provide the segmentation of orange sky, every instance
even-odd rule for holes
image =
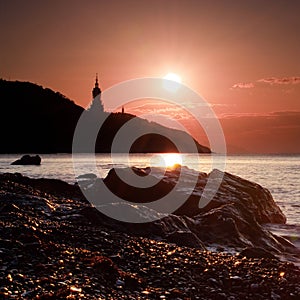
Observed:
[[[0,77],[11,80],[30,81],[60,92],[85,108],[91,100],[91,92],[94,82],[95,72],[99,73],[101,89],[104,90],[122,81],[142,77],[160,77],[171,71],[178,74],[182,77],[184,83],[199,93],[209,102],[221,121],[230,150],[264,153],[300,152],[300,20],[299,16],[300,2],[291,0],[263,1],[259,0],[239,1],[203,1],[199,0],[171,1],[164,0],[112,1],[91,0],[87,1],[26,1],[18,0],[10,1],[0,0]],[[196,138],[203,142],[200,131],[196,130],[189,120],[169,109],[164,111],[160,109],[160,113],[167,114],[181,120]],[[150,113],[159,108],[147,103],[131,109],[133,113]]]

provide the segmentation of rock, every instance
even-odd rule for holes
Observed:
[[[90,222],[95,225],[103,225],[108,226],[114,229],[125,233],[129,232],[134,235],[139,236],[149,237],[154,239],[159,238],[169,242],[177,244],[177,245],[194,247],[199,249],[206,250],[205,246],[202,242],[190,229],[187,225],[186,221],[189,217],[183,217],[172,215],[167,216],[157,221],[153,222],[140,223],[140,224],[120,222],[112,219],[104,215],[95,208],[93,207],[85,207],[80,210],[80,214],[84,217]],[[134,205],[130,207],[137,212],[135,213],[140,213]],[[122,211],[122,204],[120,208]],[[194,222],[191,219],[190,222]]]
[[[258,247],[250,247],[243,249],[238,255],[238,257],[243,258],[243,257],[250,258],[259,258],[278,259],[272,253],[262,248]]]
[[[169,242],[174,243],[179,246],[189,246],[191,247],[205,250],[206,249],[203,243],[195,234],[190,231],[182,231],[178,230],[174,232],[167,235],[165,239]]]
[[[124,281],[123,281],[119,279],[116,281],[116,286],[120,288],[123,288],[125,284]]]
[[[140,224],[131,224],[109,219],[101,214],[100,218],[112,227],[122,231],[153,238],[158,237],[173,243],[200,248],[204,248],[212,244],[234,248],[238,251],[246,247],[260,247],[274,254],[284,252],[297,253],[296,248],[292,245],[274,235],[261,225],[268,223],[286,223],[286,218],[268,190],[257,184],[226,172],[214,170],[209,174],[197,172],[184,167],[166,171],[163,177],[155,185],[148,188],[139,188],[128,184],[129,180],[125,182],[117,175],[121,173],[123,178],[130,179],[133,172],[142,177],[155,177],[155,172],[149,173],[149,168],[140,168],[111,169],[107,176],[103,181],[112,193],[127,201],[135,203],[142,203],[151,202],[161,198],[172,191],[177,199],[184,196],[187,200],[177,210],[155,222]],[[203,208],[199,208],[199,202],[204,188],[210,176],[216,177],[222,176],[223,180],[211,201]],[[196,186],[190,190],[177,189],[176,184],[181,171],[187,182],[191,177],[198,176]],[[101,185],[96,183],[89,190],[99,194]],[[141,210],[132,205],[132,213],[141,214]],[[117,209],[122,213],[122,207]],[[165,207],[168,207],[168,203],[164,203]],[[185,192],[190,194],[187,198]],[[91,212],[84,211],[89,215]],[[115,207],[119,206],[116,202]]]
[[[92,258],[91,263],[91,267],[98,272],[102,273],[106,278],[112,281],[116,281],[118,276],[119,276],[119,271],[117,267],[110,258],[103,256],[96,256]]]
[[[63,196],[67,198],[75,198],[87,203],[87,200],[83,196],[81,191],[78,185],[72,185],[68,183],[58,179],[39,178],[37,179],[31,178],[24,176],[19,173],[2,173],[0,180],[3,182],[11,181],[21,185],[17,188],[23,192],[21,193],[30,193],[31,189],[42,191],[45,193],[56,196]]]
[[[220,282],[214,278],[209,278],[208,281],[209,282],[211,286],[218,286],[216,287],[220,286]]]
[[[235,204],[239,205],[238,210],[245,209],[253,216],[259,224],[272,223],[284,224],[287,220],[280,208],[275,202],[270,192],[258,184],[252,182],[226,172],[224,173],[215,169],[209,174],[201,173],[191,170],[185,167],[177,168],[171,171],[167,171],[162,179],[156,184],[148,188],[139,188],[128,184],[132,178],[132,172],[142,177],[146,176],[151,179],[155,175],[148,175],[150,168],[125,168],[116,170],[112,168],[104,180],[105,185],[117,196],[127,201],[137,203],[142,203],[151,202],[160,199],[169,193],[174,189],[176,190],[176,197],[184,197],[188,199],[173,213],[176,215],[194,217],[200,213],[204,213],[221,206]],[[212,200],[203,208],[199,208],[200,197],[207,182],[210,177],[215,178],[223,178],[222,183]],[[185,191],[176,188],[176,183],[182,171],[188,183],[190,177],[198,177],[196,188]],[[122,174],[122,178],[126,178],[126,183],[117,175]]]
[[[11,165],[40,165],[41,163],[41,157],[38,155],[31,156],[29,155],[23,155],[21,158],[11,163]]]
[[[142,279],[132,274],[128,273],[127,272],[124,276],[124,284],[127,290],[128,289],[137,290],[142,282]]]
[[[274,300],[280,300],[281,298],[282,297],[272,291],[271,292],[271,299]]]
[[[254,291],[256,291],[260,289],[261,287],[261,285],[256,283],[252,283],[250,286],[250,289]]]
[[[97,177],[97,175],[93,173],[85,173],[87,174],[83,174],[76,177],[76,179],[96,179]]]
[[[213,199],[203,210],[207,211],[213,208],[223,206],[221,205],[232,203],[237,203],[245,207],[255,218],[259,224],[271,223],[275,224],[283,224],[287,221],[279,206],[275,202],[269,190],[263,187],[258,184],[229,173],[224,171],[222,183],[217,193]],[[211,172],[211,174],[222,172],[216,169]],[[218,175],[222,177],[222,174]]]
[[[118,169],[116,173],[116,169],[111,169],[108,174],[103,181],[108,188],[118,197],[130,202],[137,203],[143,203],[150,202],[154,201],[163,197],[167,194],[173,189],[174,185],[172,182],[165,181],[161,180],[156,184],[148,188],[140,188],[132,186],[127,183],[134,180],[132,171],[136,174],[142,177],[147,176],[147,179],[156,179],[151,175],[147,175],[147,170],[136,168],[131,169],[129,168],[125,168],[123,169]],[[125,183],[117,174],[121,174],[122,178],[127,178]]]

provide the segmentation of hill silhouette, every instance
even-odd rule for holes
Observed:
[[[84,109],[60,93],[30,82],[8,81],[0,79],[0,97],[1,101],[0,124],[0,134],[1,142],[0,153],[72,153],[72,148],[73,135],[79,118],[84,111]],[[192,152],[185,140],[191,136],[183,131],[169,128],[153,122],[125,113],[101,113],[107,118],[98,134],[95,151],[99,153],[107,153],[111,152],[111,145],[115,135],[124,124],[131,120],[129,129],[141,134],[145,129],[154,133],[142,136],[134,142],[130,150],[131,153],[178,152],[171,140],[178,140],[183,141],[184,147],[184,152]],[[209,148],[201,145],[195,141],[199,153],[211,153]],[[125,152],[121,145],[116,152]],[[167,135],[170,139],[166,138]]]

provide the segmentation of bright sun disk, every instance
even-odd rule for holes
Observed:
[[[178,75],[174,73],[170,73],[166,74],[163,78],[169,80],[174,81],[178,83],[181,83],[182,81],[181,77]]]
[[[182,163],[182,158],[180,154],[174,153],[170,153],[172,154],[164,154],[162,155],[165,166],[165,167],[170,168],[168,167],[173,167],[178,164],[181,165]]]

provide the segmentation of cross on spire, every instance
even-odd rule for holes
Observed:
[[[99,86],[98,81],[98,73],[96,73],[96,76],[95,87],[98,87]]]

